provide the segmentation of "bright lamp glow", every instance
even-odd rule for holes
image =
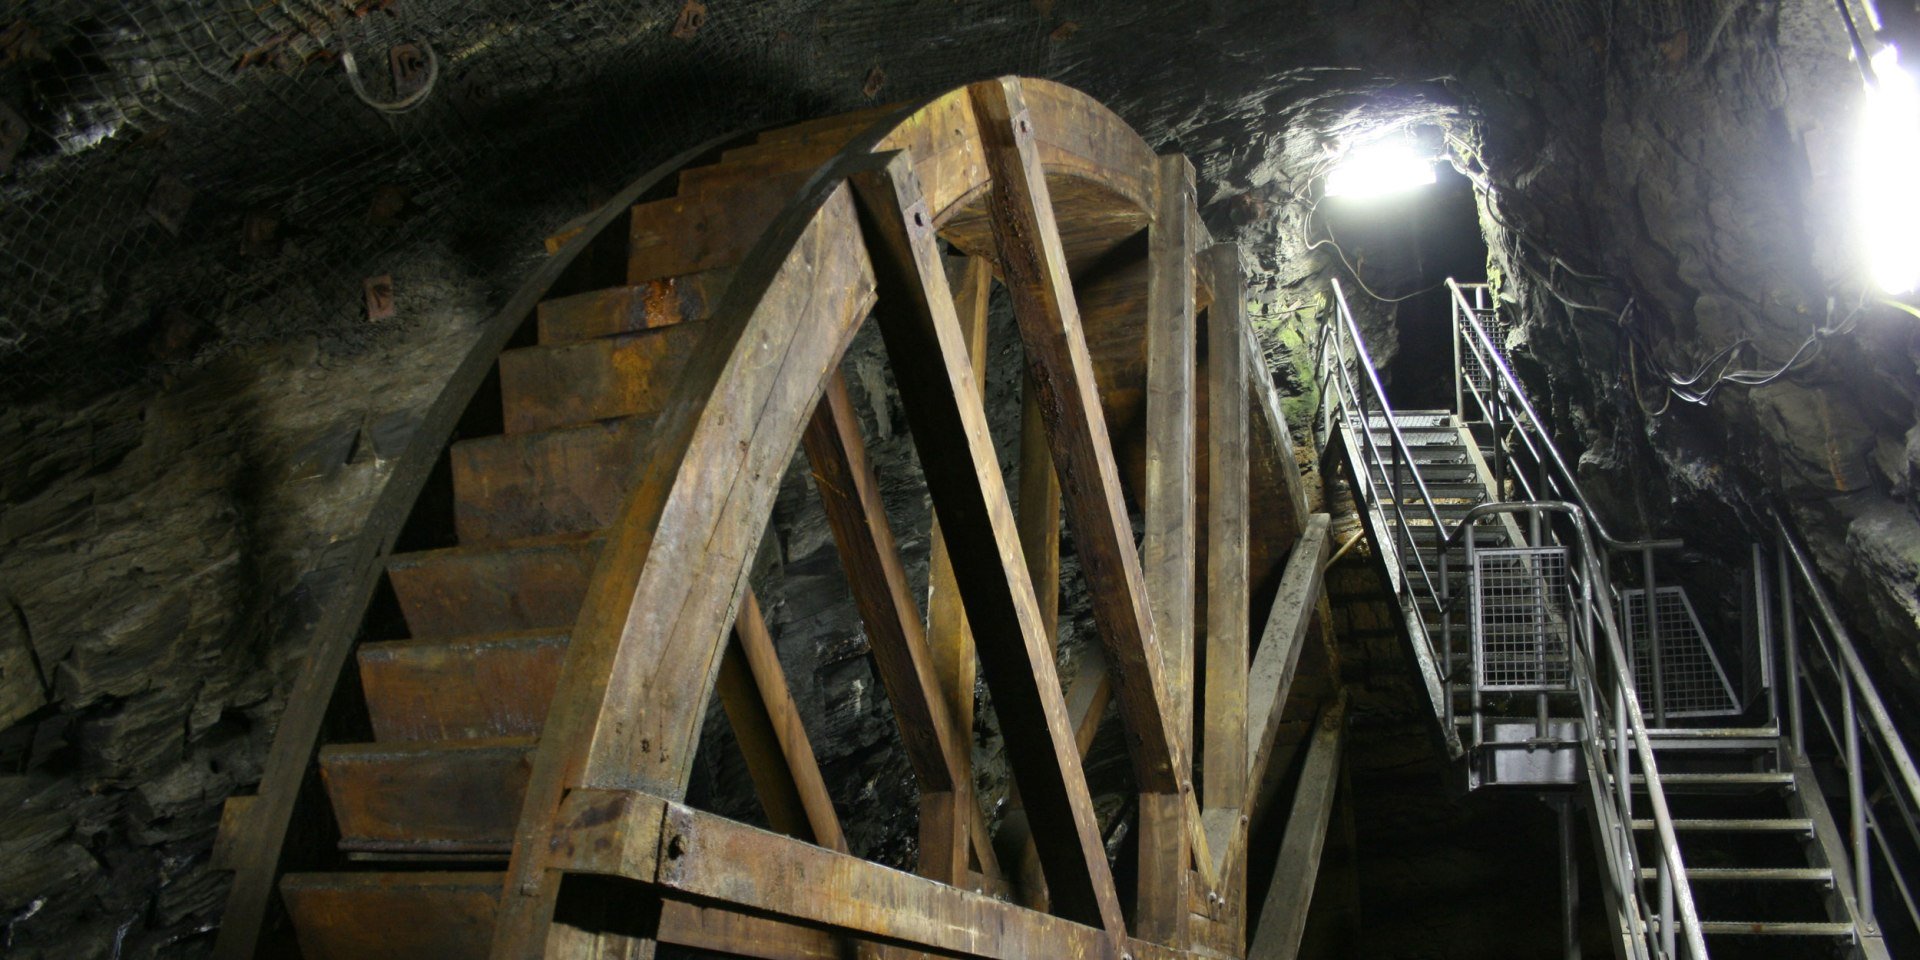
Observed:
[[[1406,142],[1383,140],[1356,146],[1350,149],[1327,176],[1326,195],[1360,198],[1382,196],[1404,192],[1437,182],[1433,162],[1419,154]]]
[[[1920,168],[1920,85],[1899,63],[1896,49],[1888,45],[1871,59],[1878,85],[1868,88],[1857,149],[1854,191],[1857,217],[1872,280],[1890,294],[1904,294],[1920,286]]]

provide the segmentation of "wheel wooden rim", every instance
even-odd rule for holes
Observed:
[[[1009,78],[972,85],[875,124],[819,169],[747,256],[653,424],[636,481],[596,560],[535,755],[493,928],[492,956],[631,955],[651,940],[738,951],[743,930],[786,941],[791,956],[823,937],[980,956],[1107,956],[1244,951],[1246,826],[1272,731],[1248,731],[1249,487],[1248,347],[1234,258],[1195,256],[1204,239],[1184,158],[1158,158],[1110,112],[1063,86]],[[707,704],[725,670],[746,671],[775,715],[786,690],[753,663],[772,649],[746,580],[784,465],[805,446],[922,793],[922,877],[906,876],[848,855],[800,731],[773,724],[792,809],[769,812],[790,840],[686,807],[682,801]],[[1033,822],[1032,849],[1045,877],[1044,900],[1029,877],[1023,907],[974,891],[1000,870],[978,829],[968,750],[972,654],[951,637],[958,611],[937,604],[924,625],[906,584],[837,364],[874,304],[940,524],[934,577],[951,576],[971,627],[1003,727],[1015,776]],[[1128,924],[1086,791],[1076,719],[1053,667],[1051,611],[1037,598],[1057,593],[1057,508],[1072,522],[1140,792],[1140,876]],[[1015,516],[995,458],[970,348],[935,238],[975,255],[970,301],[983,305],[988,257],[1011,292],[1028,356],[1034,463],[1058,465],[1065,490],[1020,498],[1031,516]],[[1070,273],[1100,276],[1099,262],[1145,231],[1145,328],[1134,391],[1101,389]],[[1196,520],[1194,414],[1196,271],[1234,308],[1211,310],[1206,390],[1215,398],[1207,455],[1212,477],[1206,520]],[[1144,558],[1135,548],[1108,416],[1137,395],[1131,414],[1144,422]],[[1189,737],[1196,679],[1207,689],[1204,797],[1192,785]],[[1207,675],[1192,677],[1196,578],[1208,583]],[[642,886],[583,893],[568,877],[613,876]],[[1211,545],[1204,571],[1194,567],[1197,528]]]

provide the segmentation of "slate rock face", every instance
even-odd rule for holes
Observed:
[[[1699,547],[1698,583],[1731,584],[1725,564],[1757,532],[1755,505],[1786,503],[1894,694],[1920,691],[1919,346],[1910,320],[1859,302],[1845,220],[1843,148],[1859,88],[1826,2],[1607,5],[1548,2],[1021,3],[969,4],[926,42],[996,51],[967,69],[1022,68],[1084,88],[1165,149],[1194,159],[1205,220],[1218,238],[1242,242],[1254,315],[1305,453],[1315,345],[1331,311],[1326,280],[1349,269],[1326,243],[1315,178],[1342,140],[1404,122],[1438,127],[1475,183],[1493,268],[1519,313],[1518,365],[1609,521],[1626,533],[1681,534]],[[564,164],[522,162],[509,188],[430,211],[436,232],[391,245],[399,317],[373,329],[316,298],[314,275],[366,241],[360,226],[320,237],[291,230],[262,296],[191,305],[223,349],[195,351],[198,335],[170,343],[152,381],[106,394],[38,398],[0,409],[0,954],[24,957],[136,957],[204,954],[227,883],[205,863],[223,797],[252,789],[319,613],[329,608],[373,497],[477,325],[524,272],[541,224],[559,223],[609,184],[568,181]],[[912,785],[804,467],[789,472],[761,565],[783,661],[855,849],[894,865],[913,862]],[[858,105],[875,64],[859,43],[892,7],[784,2],[715,13],[706,37],[768,26],[844,33],[800,38],[806,57],[769,56],[757,81],[821,112]],[[850,375],[915,588],[924,591],[927,505],[903,422],[872,343],[856,343]],[[1783,363],[1816,325],[1851,325],[1803,368],[1773,385],[1720,392],[1708,409],[1672,402],[1623,353],[1628,334],[1683,371],[1744,336],[1758,365]],[[596,73],[554,77],[549,120],[580,135],[520,146],[534,159],[598,141],[604,96],[577,96]],[[1422,259],[1387,233],[1343,238],[1344,255],[1375,290],[1396,295],[1417,283]],[[758,816],[721,719],[708,722],[699,801],[747,819]],[[1001,311],[992,332],[988,406],[1010,471],[1019,364]],[[766,107],[714,96],[671,106],[674,146],[733,127]],[[1104,821],[1124,819],[1128,771],[1111,724],[1087,764]],[[918,95],[977,78],[894,52],[883,97]],[[1008,782],[987,697],[975,730],[983,793],[998,818]],[[222,278],[233,239],[187,232],[172,247],[181,271]],[[1068,540],[1062,655],[1069,662],[1094,636]],[[1361,296],[1353,303],[1383,362],[1400,349],[1393,309]],[[1383,678],[1367,709],[1397,722],[1405,690],[1385,681],[1395,650],[1374,640],[1365,662]],[[62,309],[127,320],[103,286]],[[1381,927],[1382,942],[1418,942],[1411,920]]]

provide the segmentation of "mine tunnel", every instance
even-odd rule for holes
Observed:
[[[0,20],[0,958],[1105,958],[1920,958],[1920,774],[1908,749],[1920,679],[1920,19],[1914,0],[831,1],[17,0]]]

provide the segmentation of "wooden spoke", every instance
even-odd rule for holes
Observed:
[[[1095,621],[1105,647],[1119,705],[1131,739],[1136,780],[1142,792],[1184,794],[1188,839],[1205,882],[1213,884],[1212,864],[1187,770],[1184,751],[1174,728],[1144,584],[1085,340],[1046,183],[1036,156],[1031,119],[1015,79],[980,82],[970,88],[993,186],[989,205],[1001,263],[1038,391],[1054,460],[1080,560],[1092,590]]]
[[[922,621],[882,503],[856,413],[842,377],[836,371],[805,434],[804,444],[847,577],[867,630],[875,663],[888,694],[923,796],[923,863],[929,876],[951,883],[963,882],[967,865],[966,834],[970,824],[971,780],[959,758],[966,744],[948,711]]]
[[[960,778],[970,782],[972,775],[972,735],[975,706],[974,698],[977,664],[974,643],[955,581],[945,540],[936,517],[931,524],[927,633],[934,669],[961,746],[953,757]],[[1001,872],[976,801],[963,810],[953,809],[953,794],[933,794],[932,809],[923,797],[921,851],[923,866],[944,859],[941,843],[955,834],[970,840],[982,872],[997,877]],[[952,269],[956,306],[976,380],[984,390],[987,314],[992,279],[991,264],[982,258],[968,257],[955,277]],[[926,825],[953,822],[953,831],[937,830],[929,837]],[[940,876],[924,866],[923,875]],[[965,813],[967,821],[956,819]]]
[[[767,815],[776,830],[843,852],[847,849],[838,819],[803,726],[756,597],[748,591],[720,668],[717,688]]]
[[[1248,821],[1243,814],[1246,789],[1249,632],[1248,533],[1248,424],[1244,286],[1237,248],[1222,244],[1208,250],[1208,265],[1215,299],[1208,310],[1207,403],[1208,432],[1206,588],[1207,601],[1203,807],[1213,853],[1222,859],[1220,883],[1229,890],[1244,890],[1244,859],[1226,854],[1244,847]],[[1245,914],[1233,910],[1235,923]]]
[[[1008,756],[1028,811],[1040,828],[1035,830],[1054,909],[1063,917],[1099,926],[1117,939],[1124,926],[1048,644],[964,343],[935,244],[930,215],[909,165],[901,160],[883,175],[865,174],[854,179],[882,293],[891,306],[878,317],[954,568],[955,578],[978,643],[978,651],[1004,730],[1020,732],[1006,738]]]
[[[1094,612],[1113,669],[1120,678],[1119,699],[1136,746],[1135,765],[1141,788],[1155,793],[1181,790],[1178,740],[1172,729],[1161,663],[1146,602],[1146,592],[1093,375],[1046,186],[1035,155],[1030,118],[1015,81],[987,81],[971,88],[993,184],[992,214],[1003,270],[1020,324],[1070,522],[1094,596]]]
[[[1248,957],[1263,960],[1282,960],[1296,956],[1305,926],[1336,791],[1345,736],[1345,697],[1344,693],[1320,715],[1303,768],[1266,899],[1260,909]]]
[[[1250,671],[1246,755],[1248,759],[1246,815],[1257,820],[1267,812],[1262,801],[1272,792],[1270,769],[1285,707],[1322,591],[1324,568],[1329,552],[1328,536],[1329,518],[1327,514],[1313,514],[1288,561]]]
[[[1193,169],[1183,155],[1159,157],[1155,220],[1150,228],[1147,327],[1147,428],[1145,524],[1142,548],[1145,583],[1160,655],[1173,734],[1184,755],[1191,755],[1196,559],[1195,398],[1195,258],[1188,227],[1193,203]],[[1137,930],[1143,938],[1176,945],[1184,943],[1188,909],[1189,848],[1186,836],[1186,806],[1180,795],[1147,790],[1140,799],[1139,884],[1136,909]],[[1184,782],[1191,774],[1183,768],[1177,773]]]

